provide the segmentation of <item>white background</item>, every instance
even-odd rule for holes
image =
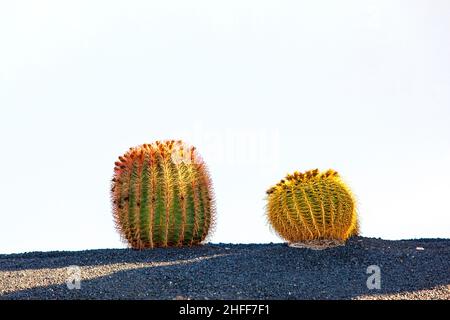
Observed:
[[[109,187],[114,161],[130,147],[160,139],[181,138],[195,144],[210,168],[217,196],[217,227],[212,242],[260,242],[281,241],[269,229],[264,216],[265,190],[289,172],[317,168],[338,170],[358,196],[362,235],[391,239],[450,236],[450,1],[361,1],[109,1],[0,1],[0,253],[40,250],[75,250],[110,247],[123,247],[113,227],[109,197]]]

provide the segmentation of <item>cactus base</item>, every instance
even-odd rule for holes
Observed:
[[[297,248],[305,248],[315,250],[322,250],[336,247],[345,245],[345,241],[341,240],[331,239],[315,239],[313,240],[308,240],[297,242],[288,243],[289,248],[290,247]]]

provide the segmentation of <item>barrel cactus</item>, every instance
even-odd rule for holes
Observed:
[[[358,234],[358,222],[354,196],[349,188],[342,180],[337,172],[332,170],[321,172],[316,169],[300,173],[288,174],[285,178],[267,191],[268,202],[266,211],[268,220],[279,235],[291,243],[305,242],[316,240],[345,242],[350,236]]]
[[[112,180],[111,195],[115,225],[123,241],[128,243],[130,247],[137,249],[177,246],[190,246],[198,244],[204,241],[213,225],[215,212],[212,185],[210,177],[206,166],[194,147],[189,146],[181,141],[172,140],[147,144],[130,149],[115,162],[114,175]]]

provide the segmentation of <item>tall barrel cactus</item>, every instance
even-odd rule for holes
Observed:
[[[277,184],[267,191],[268,198],[267,215],[269,221],[277,233],[283,238],[292,243],[318,239],[344,241],[351,236],[358,234],[358,223],[354,197],[350,189],[341,179],[336,171],[330,170],[321,173],[316,169],[302,173],[297,172],[289,174]]]
[[[116,227],[122,238],[131,247],[137,249],[176,246],[189,246],[199,244],[205,239],[214,222],[214,205],[212,185],[206,165],[196,151],[195,147],[188,146],[181,141],[171,141],[149,143],[128,150],[115,164],[111,192],[114,218]]]

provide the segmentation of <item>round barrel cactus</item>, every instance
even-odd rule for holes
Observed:
[[[300,173],[289,174],[277,184],[267,191],[268,203],[266,209],[268,220],[278,234],[289,242],[293,243],[319,239],[344,241],[353,235],[358,235],[358,222],[354,196],[349,188],[342,180],[337,172],[332,170],[321,172],[316,169]]]
[[[114,219],[116,227],[123,241],[127,242],[130,247],[137,249],[177,246],[190,246],[198,244],[205,240],[214,222],[214,199],[211,180],[206,166],[194,147],[189,146],[180,141],[171,140],[146,144],[130,149],[115,163],[111,192]]]

